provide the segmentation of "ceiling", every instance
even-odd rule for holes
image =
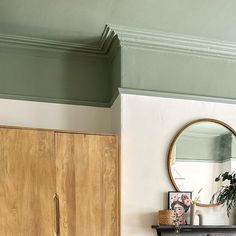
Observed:
[[[154,31],[164,31],[197,36],[207,38],[236,42],[236,0],[222,0],[218,1],[206,0],[147,0],[143,1],[139,0],[43,0],[0,0],[0,34],[27,36],[39,38],[71,42],[91,44],[97,43],[101,35],[106,24],[111,24],[134,27]]]

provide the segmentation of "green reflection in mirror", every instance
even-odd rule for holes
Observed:
[[[169,170],[172,181],[177,190],[184,191],[193,191],[193,200],[203,204],[209,204],[213,194],[221,187],[221,182],[214,182],[216,176],[227,171],[230,172],[236,170],[236,142],[234,130],[230,127],[222,122],[214,120],[203,120],[205,119],[193,122],[179,132],[171,146],[171,149],[168,156]]]

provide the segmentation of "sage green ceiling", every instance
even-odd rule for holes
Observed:
[[[154,30],[178,33],[228,41],[236,41],[236,0],[220,0],[216,1],[208,0],[179,0],[181,1],[172,0],[76,0],[0,0],[0,34],[18,35],[36,37],[57,40],[92,44],[97,42],[103,31],[105,24],[110,24],[123,25],[150,30]]]

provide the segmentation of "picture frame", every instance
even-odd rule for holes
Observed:
[[[174,191],[169,191],[168,194],[168,209],[173,210],[175,211],[180,225],[186,225],[190,224],[190,212],[191,208],[192,192],[190,191],[180,191],[182,192]]]

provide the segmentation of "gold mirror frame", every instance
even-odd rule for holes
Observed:
[[[175,189],[177,191],[181,192],[181,190],[180,190],[175,182],[174,178],[171,171],[171,156],[172,150],[178,138],[183,131],[190,126],[196,123],[203,122],[211,122],[222,125],[223,126],[229,130],[236,136],[236,132],[232,127],[225,123],[221,121],[215,119],[207,118],[201,118],[203,119],[198,119],[190,122],[188,123],[179,130],[172,141],[168,151],[167,160],[167,164],[168,172],[171,182]],[[206,207],[213,207],[223,204],[221,203],[206,204],[195,202],[194,202],[197,206]]]

